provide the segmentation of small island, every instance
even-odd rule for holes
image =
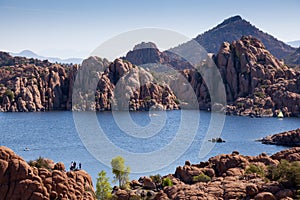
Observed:
[[[268,136],[258,140],[257,141],[261,142],[264,144],[278,145],[294,147],[300,147],[300,128],[297,128],[299,129],[284,132]]]

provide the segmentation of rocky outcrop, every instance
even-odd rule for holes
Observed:
[[[65,172],[63,163],[52,164],[53,168],[49,169],[32,167],[25,161],[10,149],[2,146],[0,150],[0,199],[7,200],[5,199],[13,200],[22,199],[27,200],[70,199],[74,200],[77,199],[83,199],[92,200],[96,199],[95,196],[91,178],[84,170]]]
[[[146,65],[143,67],[149,67],[149,64],[161,65],[178,70],[182,70],[190,68],[193,68],[192,65],[179,55],[177,55],[176,51],[171,50],[161,52],[154,43],[150,42],[142,42],[142,43],[135,45],[132,51],[129,51],[123,59],[127,60],[135,65],[139,66]]]
[[[70,85],[68,70],[70,69],[57,64],[52,64],[49,66],[37,66],[34,64],[18,64],[13,66],[1,67],[0,70],[1,77],[0,82],[1,83],[0,90],[0,97],[1,95],[0,104],[1,104],[0,109],[3,111],[9,111],[13,112],[17,111],[21,112],[55,110],[62,110],[66,109],[69,98],[68,93]]]
[[[168,85],[155,83],[150,72],[131,64],[130,62],[118,59],[111,63],[105,59],[95,57],[91,57],[83,61],[82,66],[53,64],[46,61],[41,63],[37,60],[16,57],[12,57],[8,54],[2,52],[0,55],[2,65],[0,68],[0,111],[8,112],[27,112],[57,110],[109,110],[113,109],[148,110],[151,108],[160,110],[169,109],[179,109],[178,100]]]
[[[76,88],[75,94],[80,94],[79,99],[73,99],[73,110],[130,110],[134,111],[139,110],[147,110],[152,109],[163,110],[170,109],[168,110],[179,109],[179,107],[176,96],[167,84],[163,84],[155,83],[152,74],[144,69],[136,66],[127,61],[121,59],[117,59],[106,67],[104,63],[96,66],[104,66],[99,69],[86,71],[83,75],[79,73],[77,82],[80,86]],[[86,100],[85,97],[93,96],[95,90],[95,99]],[[88,73],[95,73],[94,79],[90,78],[93,76]],[[94,84],[94,90],[89,90],[89,88],[93,88]],[[89,63],[89,59],[84,62]]]
[[[295,129],[297,130],[293,130],[280,133],[268,136],[258,140],[264,144],[280,145],[287,146],[291,146],[300,147],[300,129]]]
[[[143,177],[138,180],[131,181],[131,190],[128,191],[117,189],[113,193],[117,199],[123,199],[127,200],[134,197],[146,197],[157,200],[178,199],[275,199],[293,199],[296,194],[296,187],[276,181],[266,181],[265,177],[255,172],[251,172],[249,169],[250,166],[258,166],[262,169],[267,170],[267,166],[277,166],[282,158],[291,161],[300,161],[300,157],[295,157],[291,160],[288,158],[292,155],[299,154],[300,148],[292,148],[277,153],[271,156],[269,156],[263,153],[257,156],[244,156],[235,151],[230,154],[222,154],[211,158],[206,162],[202,162],[198,164],[192,164],[188,161],[186,161],[185,165],[177,167],[175,173],[162,177],[171,179],[173,185],[155,189],[151,189],[145,185],[144,181],[147,180],[152,181],[147,177]]]
[[[293,69],[289,68],[267,51],[262,42],[251,36],[245,36],[240,39],[230,44],[225,42],[220,49],[218,54],[213,57],[218,67],[222,76],[226,90],[228,106],[228,114],[262,116],[272,116],[277,114],[281,110],[283,111],[285,116],[298,116],[300,112],[300,80],[299,78],[300,72]]]

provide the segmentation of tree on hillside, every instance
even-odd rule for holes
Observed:
[[[111,193],[112,189],[109,182],[109,178],[106,175],[106,173],[103,169],[98,175],[96,186],[96,196],[98,200],[106,200],[110,198],[111,197]]]
[[[115,175],[114,178],[114,182],[119,182],[119,187],[124,189],[125,187],[126,189],[126,185],[129,180],[130,167],[129,169],[128,165],[126,168],[125,165],[125,160],[120,156],[116,156],[118,157],[113,158],[111,162],[112,170],[113,174]]]

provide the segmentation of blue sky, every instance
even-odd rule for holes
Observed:
[[[286,42],[296,40],[300,40],[300,11],[300,1],[296,0],[289,0],[283,1],[277,0],[267,1],[251,0],[253,1],[235,0],[228,1],[220,0],[210,1],[192,0],[188,1],[180,0],[132,0],[128,1],[122,0],[88,0],[84,1],[80,0],[0,0],[0,23],[1,27],[0,36],[0,50],[18,52],[25,49],[29,49],[46,56],[71,57],[85,57],[103,42],[110,38],[123,32],[146,27],[153,27],[173,30],[189,37],[192,38],[222,22],[226,18],[238,14],[262,30],[269,33],[279,39]]]

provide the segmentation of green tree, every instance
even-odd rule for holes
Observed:
[[[118,157],[113,158],[111,162],[112,170],[113,174],[115,175],[114,178],[114,182],[119,182],[119,187],[124,189],[125,187],[126,189],[126,185],[129,180],[130,167],[129,169],[128,165],[126,168],[125,165],[125,160],[120,156],[116,156]]]
[[[103,169],[98,175],[96,186],[96,196],[98,200],[106,200],[110,198],[111,197],[111,193],[112,189],[109,182],[109,178],[106,175],[106,173]]]
[[[166,178],[164,178],[162,182],[162,186],[164,187],[169,186],[173,186],[173,184],[172,180],[168,177]]]

